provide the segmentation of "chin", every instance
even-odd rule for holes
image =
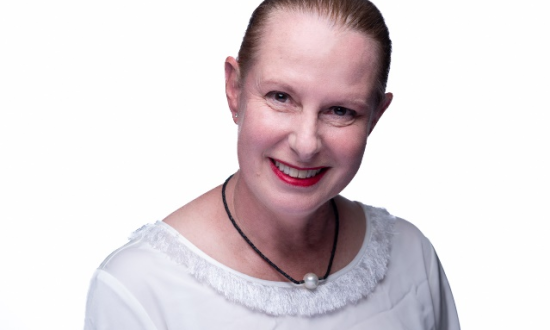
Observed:
[[[323,186],[322,179],[318,187],[310,187],[302,190],[296,189],[291,189],[295,191],[278,192],[272,191],[266,201],[262,201],[264,205],[276,213],[282,213],[299,216],[302,215],[308,215],[314,213],[331,199],[337,196],[347,184],[333,185],[332,184],[332,189],[324,189],[324,187],[331,186],[328,182]]]

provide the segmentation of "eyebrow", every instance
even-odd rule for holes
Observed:
[[[281,87],[281,92],[283,91],[291,93],[296,93],[295,89],[290,85],[284,82],[278,80],[257,78],[255,82],[257,87],[262,87],[268,85],[276,85]]]
[[[349,99],[351,100],[347,102],[349,102],[360,107],[364,107],[365,109],[370,110],[371,109],[371,105],[369,101],[365,99]]]

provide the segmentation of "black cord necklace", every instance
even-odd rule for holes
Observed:
[[[320,278],[313,273],[308,273],[305,275],[303,280],[299,281],[293,278],[282,270],[263,254],[250,240],[243,232],[231,215],[226,199],[225,192],[227,184],[233,175],[231,175],[224,183],[222,187],[222,198],[225,210],[230,220],[238,232],[257,254],[272,267],[291,282],[298,285],[304,284],[305,287],[311,290],[317,288],[319,281],[323,281],[327,279],[330,273],[337,245],[339,226],[339,213],[334,199],[330,200],[334,212],[335,220],[335,230],[334,241],[328,266],[327,270],[324,276]]]

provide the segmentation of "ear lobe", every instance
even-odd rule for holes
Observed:
[[[385,93],[384,98],[377,109],[374,112],[372,116],[369,131],[369,135],[371,134],[374,128],[379,120],[386,110],[390,105],[393,99],[393,94],[391,93]]]
[[[226,95],[228,103],[234,122],[237,123],[237,115],[239,108],[239,102],[241,89],[240,86],[240,74],[239,65],[236,59],[232,57],[227,57],[225,63],[225,85]]]

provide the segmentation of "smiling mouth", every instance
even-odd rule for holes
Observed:
[[[302,170],[295,168],[289,166],[281,163],[279,161],[273,160],[273,161],[275,165],[280,171],[293,178],[304,179],[310,178],[315,176],[320,173],[324,169],[316,169]]]

